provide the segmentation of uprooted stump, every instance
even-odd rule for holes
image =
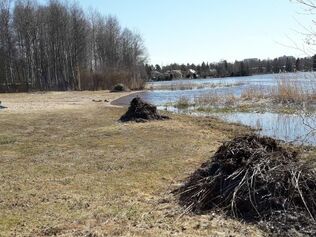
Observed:
[[[262,227],[282,236],[294,229],[308,236],[316,236],[316,170],[298,160],[298,153],[291,148],[287,148],[271,138],[252,135],[246,135],[225,143],[220,147],[211,160],[205,163],[195,172],[186,181],[175,193],[179,198],[179,203],[185,207],[187,211],[191,211],[198,214],[214,211],[220,211],[231,217],[257,223]]]
[[[120,118],[120,121],[125,122],[133,121],[138,122],[146,122],[152,120],[162,120],[171,119],[167,116],[164,116],[159,114],[156,107],[155,106],[150,104],[143,101],[138,97],[135,97],[131,102],[127,112]]]

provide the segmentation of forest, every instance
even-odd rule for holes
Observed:
[[[296,58],[292,56],[284,56],[273,59],[266,59],[262,60],[257,58],[245,59],[241,61],[229,62],[225,60],[215,63],[206,63],[204,62],[200,64],[179,64],[175,63],[163,66],[157,65],[146,65],[146,70],[149,75],[154,75],[157,77],[151,79],[158,80],[168,80],[173,79],[178,75],[174,75],[173,71],[181,72],[182,77],[192,77],[188,70],[195,70],[197,77],[203,78],[210,77],[230,77],[247,76],[261,74],[268,74],[289,72],[310,71],[316,71],[316,56],[301,58]]]
[[[96,11],[85,11],[75,3],[71,4],[56,0],[51,0],[45,4],[41,4],[33,0],[19,0],[15,1],[5,0],[0,0],[0,92],[14,92],[38,90],[87,90],[110,89],[118,82],[123,83],[131,89],[141,89],[147,76],[144,65],[147,59],[144,45],[141,35],[126,28],[122,28],[116,17],[102,15]]]

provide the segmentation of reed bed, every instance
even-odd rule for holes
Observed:
[[[239,82],[231,84],[227,83],[203,83],[185,82],[177,82],[173,84],[160,84],[156,85],[148,84],[146,87],[146,89],[153,90],[169,90],[173,91],[180,90],[192,90],[196,89],[215,88],[225,88],[229,87],[240,86],[244,84],[243,82]]]
[[[310,85],[312,85],[308,88],[298,81],[292,80],[287,80],[283,79],[277,81],[277,86],[270,89],[266,89],[262,87],[250,87],[243,91],[241,95],[241,99],[247,100],[260,99],[271,99],[273,103],[290,104],[298,105],[315,103],[316,99],[316,88],[311,82]]]

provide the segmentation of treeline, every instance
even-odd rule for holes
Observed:
[[[160,65],[146,65],[146,69],[148,73],[156,76],[152,76],[152,79],[165,79],[167,80],[175,77],[175,72],[179,72],[177,75],[180,75],[181,72],[182,77],[192,77],[192,69],[196,72],[197,77],[219,77],[242,76],[246,76],[260,74],[265,74],[286,72],[307,71],[311,71],[316,70],[316,57],[297,58],[290,56],[285,56],[273,59],[262,60],[254,58],[255,59],[246,59],[242,61],[235,61],[234,63],[230,63],[225,60],[217,63],[204,63],[196,65],[194,64],[181,64],[183,65],[176,64],[172,64],[161,67]],[[157,73],[159,73],[161,78],[157,78]]]
[[[5,0],[0,0],[0,91],[58,90],[85,90],[108,89],[117,83],[123,83],[132,89],[142,88],[147,77],[144,65],[146,61],[145,50],[141,36],[128,29],[122,29],[117,19],[111,16],[103,16],[97,12],[86,13],[78,5],[56,0],[52,0],[45,4],[40,4],[33,0],[19,0],[15,1]]]

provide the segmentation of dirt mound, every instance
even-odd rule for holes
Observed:
[[[264,137],[259,137],[255,135],[249,135],[238,137],[222,145],[210,161],[206,162],[190,177],[184,185],[175,191],[181,205],[185,206],[186,210],[200,214],[213,210],[222,211],[231,217],[257,223],[275,233],[283,236],[293,230],[311,236],[316,236],[316,171],[306,164],[301,163],[298,159],[298,154],[293,150],[283,147],[275,139]]]
[[[131,102],[127,112],[120,119],[120,121],[125,122],[133,121],[138,122],[146,122],[150,120],[165,120],[170,118],[168,116],[164,116],[159,114],[156,107],[143,101],[138,97],[135,97]]]

